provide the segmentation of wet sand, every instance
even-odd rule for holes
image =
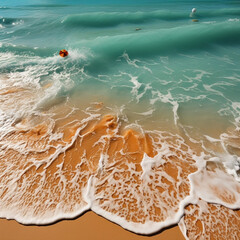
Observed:
[[[128,223],[144,223],[148,220],[160,223],[177,212],[180,201],[189,195],[190,189],[188,175],[197,170],[189,148],[183,141],[175,135],[171,135],[167,133],[157,133],[150,131],[143,132],[138,129],[126,128],[122,119],[117,116],[105,113],[103,104],[96,102],[90,107],[86,108],[94,117],[89,117],[85,112],[68,109],[67,105],[61,104],[54,108],[54,118],[50,117],[51,110],[21,119],[12,124],[12,131],[5,135],[2,144],[8,146],[0,158],[0,170],[4,173],[0,179],[2,190],[0,197],[5,206],[0,204],[3,209],[8,209],[3,215],[27,223],[36,222],[45,224],[65,217],[65,213],[74,213],[88,208],[83,196],[89,177],[94,176],[95,181],[92,186],[94,197],[91,201],[93,210],[100,214],[102,210],[115,215],[124,217],[126,221],[124,227],[132,230]],[[106,219],[97,215],[91,210],[74,220],[63,220],[51,225],[39,226],[34,225],[28,226],[20,224],[14,220],[0,219],[0,240],[18,240],[47,239],[55,240],[67,239],[106,240],[110,239],[119,240],[127,239],[180,240],[184,238],[178,226],[162,230],[161,232],[151,236],[138,235],[128,231]],[[231,239],[233,230],[236,234],[240,234],[238,230],[240,213],[222,207],[208,206],[209,214],[199,214],[198,206],[192,206],[196,211],[193,219],[191,211],[187,211],[185,218],[187,233],[192,240],[197,236],[211,236],[212,228],[217,236],[228,236],[222,239]],[[168,149],[162,156],[164,164],[157,163],[151,167],[150,185],[142,177],[148,170],[143,163],[144,156],[154,158],[163,147],[167,145]],[[18,89],[9,89],[1,94],[0,103],[4,103],[1,107],[8,107],[7,98],[9,94],[18,94],[21,100],[22,92]],[[142,212],[143,207],[137,199],[143,199],[147,205],[146,212]],[[12,185],[10,181],[17,179],[17,188],[11,192]],[[60,209],[61,217],[54,215],[56,206]],[[225,226],[224,219],[232,218],[236,219]],[[149,228],[143,229],[141,225],[137,232],[150,232]],[[203,232],[201,226],[206,226],[207,231]],[[42,176],[48,181],[40,181]],[[209,217],[213,217],[212,222],[208,221]],[[24,147],[22,148],[19,142],[24,143]],[[159,178],[162,173],[166,177]],[[217,212],[219,218],[214,218]],[[107,160],[101,156],[108,156]],[[130,191],[134,188],[134,194]]]
[[[178,226],[173,227],[169,229],[164,230],[156,235],[150,236],[146,236],[138,235],[128,231],[117,225],[97,215],[91,211],[90,211],[75,220],[64,220],[59,222],[52,225],[44,226],[28,226],[22,225],[13,220],[0,219],[0,226],[1,240],[33,240],[31,239],[40,240],[49,240],[47,239],[56,240],[67,240],[65,239],[74,240],[80,239],[89,240],[124,240],[169,240],[185,240]]]
[[[221,205],[216,204],[208,203],[200,199],[196,205],[190,205],[185,208],[185,214],[182,220],[184,221],[186,228],[186,235],[191,239],[201,239],[222,240],[236,240],[240,239],[240,210],[235,210],[227,208]],[[181,227],[181,221],[179,226]]]
[[[12,240],[49,239],[54,240],[69,239],[73,240],[78,238],[89,240],[93,239],[106,240],[111,239],[120,240],[124,239],[139,240],[144,239],[163,240],[180,240],[184,238],[178,226],[162,230],[161,232],[151,236],[142,236],[128,231],[106,219],[90,211],[86,213],[74,220],[63,220],[51,225],[43,226],[35,226],[37,225],[28,226],[20,224],[14,220],[0,219],[0,226],[1,240]],[[115,116],[107,115],[97,123],[91,124],[83,130],[84,138],[81,143],[82,148],[80,148],[80,144],[76,144],[77,147],[70,148],[64,155],[64,161],[74,164],[76,162],[80,161],[81,152],[83,148],[92,160],[92,168],[90,172],[96,172],[98,168],[99,151],[98,147],[94,147],[94,152],[91,151],[91,147],[96,142],[98,142],[100,137],[107,134],[113,137],[114,141],[109,140],[108,155],[113,157],[115,151],[119,148],[131,155],[135,163],[139,165],[144,152],[151,156],[156,155],[152,142],[148,135],[142,135],[130,129],[129,129],[120,137],[116,138],[114,131],[118,125]],[[26,119],[17,124],[15,136],[19,140],[29,142],[32,150],[35,146],[36,142],[40,148],[43,137],[47,138],[48,127],[52,124],[38,124],[31,127]],[[66,143],[71,141],[76,132],[77,126],[68,124],[64,131],[63,139]],[[170,174],[174,169],[170,168],[165,170]],[[35,184],[31,185],[33,190],[37,190]],[[39,207],[45,204],[43,199],[42,204],[38,204],[34,201]],[[53,170],[55,164],[51,164],[51,170]],[[77,158],[73,153],[78,151]],[[110,157],[108,162],[115,160]],[[40,198],[38,193],[35,200]],[[12,136],[7,140],[13,140]],[[24,201],[32,201],[26,198]],[[63,158],[56,159],[57,162]],[[61,124],[65,125],[62,119]],[[170,175],[176,175],[175,172]],[[53,176],[50,171],[49,175]],[[40,161],[42,159],[39,155]],[[118,142],[117,146],[114,145]]]

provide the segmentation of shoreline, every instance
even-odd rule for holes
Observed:
[[[182,234],[178,226],[173,226],[169,228],[163,230],[153,235],[139,235],[126,230],[120,226],[98,215],[91,211],[89,211],[75,219],[71,220],[62,220],[58,222],[48,225],[43,226],[33,225],[23,225],[14,220],[0,219],[0,228],[2,240],[15,240],[17,235],[17,240],[28,240],[33,239],[38,240],[42,239],[61,240],[71,239],[72,240],[78,239],[93,240],[120,240],[124,239],[139,240],[183,240],[185,239]]]
[[[156,230],[152,224],[148,225],[144,229],[141,225],[136,232],[141,232],[147,235],[141,235],[134,233],[134,226],[149,221],[158,223],[166,221],[176,213],[180,203],[190,194],[192,187],[188,176],[198,170],[196,162],[202,151],[197,145],[191,144],[180,135],[165,131],[151,131],[130,123],[125,125],[121,116],[108,113],[103,102],[94,102],[84,111],[61,102],[54,107],[41,112],[37,115],[31,115],[14,122],[12,131],[5,135],[3,146],[9,146],[2,156],[2,168],[6,177],[1,179],[4,191],[1,197],[5,203],[9,214],[1,217],[13,218],[20,216],[17,220],[30,225],[22,225],[14,220],[0,219],[0,230],[4,240],[12,240],[49,239],[53,240],[78,239],[80,235],[85,240],[131,239],[180,240],[184,238],[179,227],[170,222],[169,227],[164,228],[153,234],[148,234],[152,228]],[[191,213],[185,216],[187,227],[187,234],[194,239],[196,235],[211,236],[211,231],[204,232],[202,226],[209,223],[199,212],[204,211],[210,200],[200,206],[193,206],[198,224],[191,224]],[[86,205],[90,202],[96,207],[91,209],[97,212],[88,211],[73,218],[58,220],[48,224],[45,217],[54,217],[56,205],[64,214],[68,212],[72,213],[82,208],[86,210]],[[234,214],[228,209],[225,208],[225,218],[232,215],[237,219],[227,227],[234,230],[238,225],[240,213]],[[216,139],[208,137],[208,144],[217,152],[224,152]],[[9,89],[0,96],[6,96],[14,94],[22,96],[22,91],[17,89]],[[233,204],[235,199],[230,198],[232,193],[229,189],[229,198],[221,198],[222,190],[217,196],[221,201]],[[11,191],[13,185],[9,185],[9,179],[18,179],[16,191]],[[210,172],[214,170],[213,162],[206,161],[206,169]],[[222,236],[217,232],[222,230],[222,222],[216,226],[212,220],[217,236]],[[88,179],[93,176],[94,180],[88,190]],[[119,220],[121,216],[125,220],[123,225]],[[115,218],[110,218],[108,214],[113,214]],[[217,194],[217,185],[213,192]],[[230,232],[222,232],[230,236]],[[22,149],[20,142],[25,144]],[[140,198],[144,201],[145,205],[141,203]],[[30,222],[28,217],[35,219]],[[31,225],[33,222],[41,225]],[[219,215],[220,219],[224,216]]]

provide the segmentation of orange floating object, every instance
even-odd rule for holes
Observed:
[[[67,57],[68,55],[68,51],[64,49],[62,49],[61,51],[60,49],[59,55],[62,57]]]

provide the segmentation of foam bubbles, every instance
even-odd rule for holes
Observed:
[[[240,214],[239,210],[234,211],[223,206],[215,204],[211,204],[206,202],[200,199],[196,205],[190,205],[186,208],[185,215],[182,219],[179,225],[181,230],[183,233],[186,239],[205,239],[209,240],[218,238],[223,240],[232,239],[239,239],[240,233],[239,227],[240,221]]]

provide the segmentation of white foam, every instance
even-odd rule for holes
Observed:
[[[207,202],[220,204],[230,208],[236,209],[240,208],[240,184],[231,176],[218,169],[215,169],[214,172],[205,170],[207,169],[203,169],[200,171],[192,175],[192,182],[194,191],[197,196]],[[225,197],[229,202],[223,201]]]
[[[239,174],[236,173],[240,171],[240,157],[234,156],[232,156],[230,155],[227,161],[223,162],[223,164],[225,168],[228,173],[229,174],[233,176],[236,180],[236,181],[240,182],[240,178]]]
[[[157,95],[157,97],[150,100],[150,104],[155,104],[155,102],[160,101],[164,103],[170,103],[172,106],[174,121],[175,125],[177,125],[179,117],[177,113],[179,106],[178,102],[177,101],[173,99],[172,95],[168,90],[168,93],[164,95],[165,94],[163,94],[158,91],[152,91],[152,95],[154,96]]]
[[[17,25],[24,24],[24,21],[22,20],[17,21],[12,23],[13,26]]]
[[[183,216],[179,222],[178,221],[178,225],[180,229],[180,230],[182,233],[185,239],[188,240],[189,239],[187,235],[187,229],[184,221],[184,217]]]
[[[240,130],[240,125],[239,127],[240,121],[240,102],[232,102],[232,107],[234,110],[234,115],[236,124],[237,130]]]
[[[205,138],[209,141],[214,143],[215,142],[219,142],[222,140],[214,138],[207,135],[204,135]]]
[[[84,49],[79,50],[77,49],[69,49],[69,55],[68,59],[72,61],[81,60],[85,61],[88,57],[92,56],[92,52],[91,54],[90,50]]]
[[[154,166],[156,161],[154,160],[157,158],[154,159],[150,157],[145,153],[144,152],[143,158],[141,162],[141,166],[143,171],[142,176],[143,180],[144,178],[148,178]],[[165,163],[165,162],[166,161],[162,160],[163,161],[162,164]],[[148,180],[150,180],[149,178]],[[161,161],[161,158],[160,159]]]
[[[132,89],[131,93],[135,95],[139,94],[138,93],[138,90],[141,86],[142,85],[139,81],[138,83],[138,79],[137,81],[138,77],[132,76],[131,77],[130,82],[132,82],[134,86]]]
[[[156,109],[151,109],[145,112],[144,112],[139,113],[133,112],[139,115],[147,116],[150,115],[150,116],[154,113]]]
[[[239,18],[231,18],[233,19],[228,19],[229,22],[239,22],[240,20]]]
[[[167,158],[175,154],[168,148],[173,147],[181,151],[180,146],[183,140],[179,139],[175,145],[169,145],[165,140],[172,137],[167,134],[164,138],[163,133],[157,132],[161,135],[157,144],[161,144],[161,148],[155,148],[159,153],[153,158],[144,153],[144,155],[141,162],[142,172],[136,172],[135,163],[131,162],[127,163],[128,169],[121,169],[114,167],[114,162],[109,165],[104,166],[110,170],[109,174],[104,173],[103,178],[97,176],[93,176],[91,192],[88,194],[88,198],[91,202],[91,209],[95,212],[131,231],[143,234],[148,234],[156,232],[165,227],[169,226],[178,222],[182,216],[184,207],[188,204],[197,202],[193,191],[191,189],[189,195],[184,196],[176,195],[173,201],[171,194],[167,191],[168,187],[168,184],[161,182],[161,179],[168,179],[166,180],[173,183],[176,181],[164,171],[156,171],[154,170],[162,167],[170,161]],[[145,213],[147,214],[144,222],[135,222],[127,220],[126,216],[133,217],[131,212],[127,213],[128,205],[131,209],[131,201],[135,201],[137,212]],[[161,221],[152,221],[148,211],[154,205],[160,208],[165,219]],[[116,180],[113,175],[120,173],[131,171],[130,176]],[[185,180],[181,178],[181,169],[178,167],[178,181],[175,185],[180,186]],[[159,186],[167,190],[160,195],[156,189]],[[141,184],[135,185],[134,180],[136,177],[141,179]],[[127,205],[123,208],[117,202],[124,200]],[[153,183],[153,190],[149,190],[149,184]],[[191,173],[188,178],[188,182],[191,186]],[[118,198],[113,198],[111,194],[117,194]],[[171,203],[176,204],[171,207],[167,205]],[[116,213],[109,212],[112,208]],[[138,214],[134,212],[134,215],[137,219]],[[129,187],[124,183],[129,181]],[[103,191],[99,189],[98,186],[103,187]],[[155,181],[160,181],[159,183],[155,183]],[[120,154],[124,154],[121,150]],[[184,161],[180,155],[179,157]],[[155,130],[154,133],[158,134]],[[164,198],[167,202],[163,201]]]
[[[129,56],[125,51],[122,56],[127,62],[128,64],[134,66],[135,68],[139,68],[140,67],[136,64],[140,62],[138,59],[131,60],[129,57]]]
[[[136,233],[148,235],[148,234],[152,234],[157,232],[164,228],[178,223],[183,215],[184,211],[184,207],[190,203],[192,203],[196,202],[192,196],[187,197],[179,203],[179,209],[173,216],[169,216],[165,221],[159,222],[149,221],[145,221],[145,223],[136,223],[129,221],[128,221],[124,218],[105,210],[102,208],[97,204],[96,203],[96,199],[94,195],[94,190],[92,190],[91,197],[92,195],[91,202],[91,210],[100,215],[110,220],[111,221],[116,223],[128,230],[132,231]]]
[[[102,171],[104,166],[104,164],[108,159],[108,155],[104,154],[101,154],[99,161],[98,168],[101,172]]]

